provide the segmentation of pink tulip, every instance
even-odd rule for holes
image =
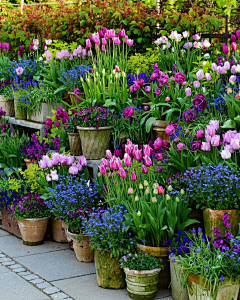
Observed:
[[[223,68],[224,66],[225,70],[228,70],[226,71],[230,70],[230,63],[227,61],[225,62]]]
[[[239,150],[240,146],[239,144],[239,140],[237,139],[231,139],[230,146],[231,150]]]
[[[162,186],[158,186],[157,188],[158,194],[163,194],[164,192],[164,188]]]
[[[131,188],[128,188],[128,194],[131,195],[134,193],[133,188],[129,187]]]
[[[88,39],[86,41],[86,49],[91,49],[92,47],[91,41]]]
[[[140,168],[142,168],[142,172],[145,174],[147,174],[149,170],[148,169],[145,165],[141,165],[143,166]]]
[[[125,153],[124,156],[124,165],[127,166],[131,166],[131,158],[129,154],[127,153]]]
[[[81,172],[83,170],[83,166],[78,162],[77,164],[78,170],[79,171]]]
[[[66,165],[67,161],[67,155],[63,154],[60,154],[59,157],[59,161],[62,165]]]
[[[59,153],[55,152],[51,154],[53,155],[51,157],[52,165],[55,166],[59,164]]]
[[[231,42],[236,42],[236,36],[233,34],[231,34]]]
[[[116,166],[118,169],[122,168],[122,165],[121,160],[118,156],[116,159]]]
[[[179,143],[177,146],[178,151],[181,151],[186,148],[186,145],[183,143]]]
[[[204,78],[204,74],[203,70],[200,69],[196,74],[197,81],[198,80],[202,80]]]
[[[200,82],[198,81],[194,81],[193,83],[195,88],[199,88],[200,86]]]
[[[104,165],[106,168],[109,164],[108,161],[104,158],[101,159],[102,165]]]
[[[78,173],[78,168],[76,163],[73,163],[71,167],[69,169],[69,174],[73,175],[77,175]]]
[[[209,81],[212,79],[211,74],[210,73],[206,73],[205,76],[206,80]]]
[[[209,142],[202,142],[201,149],[201,150],[206,151],[210,151],[211,147]]]
[[[113,170],[117,169],[116,160],[115,156],[114,158],[113,156],[110,161],[110,169]]]
[[[137,177],[134,171],[133,171],[131,175],[131,181],[136,181],[137,179]]]
[[[87,161],[84,155],[82,155],[78,157],[78,162],[83,166],[87,166]]]
[[[188,97],[190,97],[192,93],[191,88],[189,87],[185,89],[185,95]]]
[[[53,165],[51,159],[46,155],[42,157],[43,161],[45,161],[46,165],[46,167],[51,168]]]
[[[204,130],[198,130],[196,134],[196,137],[199,139],[203,138],[204,134]]]
[[[240,39],[240,31],[238,29],[235,34],[236,34],[236,38],[239,39]]]
[[[208,135],[212,137],[216,134],[215,128],[213,126],[209,125],[208,124],[205,131],[205,135]]]
[[[216,63],[212,63],[211,67],[212,71],[217,71],[217,64]]]
[[[166,97],[165,100],[167,102],[171,101],[170,100],[170,97]]]
[[[142,158],[142,151],[137,149],[135,153],[134,158],[135,160],[140,161]]]
[[[124,169],[122,168],[120,168],[120,176],[121,178],[125,178],[127,175]]]
[[[226,43],[225,42],[222,46],[222,50],[223,54],[228,54],[229,52],[229,51],[228,47]]]
[[[224,134],[223,135],[223,143],[230,143],[232,139],[231,135],[229,131],[228,131]]]
[[[58,178],[57,170],[51,170],[50,173],[51,173],[51,177],[53,181],[58,181],[59,177]]]
[[[175,130],[174,126],[172,125],[168,125],[165,130],[165,133],[168,135],[172,135],[172,134]]]
[[[209,142],[210,144],[212,137],[209,135],[205,135],[206,142]]]
[[[223,159],[227,159],[231,158],[231,152],[228,150],[222,150],[221,155],[221,156]]]
[[[161,149],[163,144],[163,142],[161,138],[160,137],[158,138],[154,141],[154,148],[156,151]]]
[[[236,65],[233,65],[231,68],[231,73],[234,74],[236,73]]]
[[[220,135],[216,135],[212,137],[211,140],[211,145],[216,147],[220,145]]]
[[[105,165],[103,164],[102,163],[99,167],[100,173],[103,175],[107,174],[107,170]]]
[[[126,145],[125,148],[125,152],[130,155],[132,155],[132,146],[130,145]]]
[[[47,173],[46,178],[46,179],[48,182],[52,180],[49,173],[48,175]]]
[[[67,158],[67,163],[65,164],[69,165],[72,165],[75,159],[75,157],[73,156],[68,155]]]
[[[211,120],[209,124],[209,125],[215,129],[217,131],[219,128],[219,121],[217,120]]]
[[[162,153],[158,153],[154,155],[156,156],[154,157],[158,160],[156,161],[160,161],[163,160],[163,154]]]
[[[146,155],[151,156],[151,155],[153,151],[153,149],[148,145],[144,145],[143,148],[143,154]]]
[[[39,167],[43,169],[47,168],[47,166],[46,161],[42,160],[40,160],[39,163]]]
[[[127,42],[126,42],[129,47],[133,46],[133,40],[129,39],[128,38]]]
[[[148,168],[149,167],[152,165],[152,162],[149,156],[145,155],[143,158],[145,162],[145,164]]]
[[[233,51],[236,51],[237,49],[237,43],[236,42],[232,42],[231,45]]]
[[[110,150],[106,150],[106,155],[107,159],[111,159],[112,158],[112,154]]]

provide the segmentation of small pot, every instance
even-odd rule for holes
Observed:
[[[97,279],[97,283],[100,287],[108,289],[121,289],[126,287],[125,276],[124,270],[120,268],[120,264],[119,261],[120,257],[115,258],[115,257],[110,258],[110,251],[103,251],[100,249],[95,249],[94,253],[94,257]]]
[[[17,220],[21,234],[23,242],[23,244],[32,246],[33,245],[38,245],[43,243],[44,238],[46,231],[49,218],[50,217],[45,217],[43,218],[30,218],[21,220]]]
[[[65,234],[67,238],[69,247],[72,251],[74,251],[73,244],[73,240],[79,235],[74,233],[73,233],[68,230],[68,229],[69,228],[65,229]]]
[[[142,245],[137,243],[137,251],[139,252],[148,253],[153,256],[161,259],[162,260],[163,260],[162,264],[165,266],[163,271],[159,273],[159,279],[158,288],[159,290],[163,290],[168,289],[171,280],[170,279],[170,263],[168,259],[168,254],[169,248],[167,247],[153,247]]]
[[[17,221],[15,217],[11,218],[11,216],[5,208],[1,210],[2,216],[2,229],[6,230],[7,231],[20,238],[22,238],[19,228],[18,222]]]
[[[70,150],[71,154],[75,156],[80,156],[82,154],[81,143],[80,138],[78,133],[67,133],[68,135]]]
[[[82,146],[82,152],[86,159],[91,159],[95,160],[100,159],[106,156],[106,150],[109,149],[110,142],[110,138],[112,126],[103,127],[99,127],[99,130],[94,127],[81,127],[77,126]]]
[[[87,235],[83,235],[81,236],[81,240],[79,243],[76,239],[76,234],[75,237],[73,239],[73,248],[75,252],[77,260],[81,262],[93,262],[94,260],[94,251],[90,249],[90,243],[89,236]]]
[[[126,276],[126,280],[128,293],[130,298],[136,300],[150,300],[155,298],[158,287],[158,284],[159,274],[161,270],[162,269],[158,268],[151,270],[138,271],[136,270],[131,270],[127,268],[123,268]]]
[[[153,123],[153,131],[154,129],[156,136],[156,140],[159,137],[164,140],[169,141],[170,141],[170,137],[165,133],[165,130],[167,126],[167,122],[162,120],[155,120]]]
[[[0,95],[0,107],[2,107],[2,109],[6,112],[6,116],[8,116],[13,117],[14,115],[14,101],[12,100],[6,100],[4,96]]]
[[[220,235],[224,235],[226,230],[228,230],[226,226],[223,225],[222,218],[224,213],[226,213],[230,216],[231,232],[233,236],[237,235],[239,231],[240,215],[237,211],[236,209],[230,210],[219,210],[205,209],[203,212],[204,225],[205,229],[205,234],[211,238],[215,238],[214,234],[214,230],[217,226],[221,231]]]
[[[26,164],[27,170],[29,168],[32,163],[36,163],[36,161],[33,161],[29,159],[24,159],[24,161]]]
[[[55,219],[51,219],[52,227],[53,240],[56,242],[62,243],[66,243],[68,242],[66,236],[65,237],[65,232],[63,228],[62,227],[62,221],[57,220]]]

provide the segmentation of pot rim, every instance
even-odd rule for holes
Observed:
[[[228,212],[237,211],[237,209],[233,209],[223,210],[217,210],[209,208],[207,208],[203,210],[204,213],[204,211],[219,212]]]
[[[150,270],[144,270],[140,271],[136,270],[131,270],[128,268],[124,268],[124,272],[129,273],[127,274],[138,275],[153,275],[159,273],[161,270],[161,268],[157,268]]]
[[[17,219],[17,221],[24,221],[27,220],[25,221],[39,220],[45,220],[51,218],[49,217],[43,217],[41,218],[29,218]]]
[[[169,247],[163,246],[158,247],[150,246],[145,245],[137,243],[137,246],[140,248],[144,248],[142,247],[146,248],[150,248],[155,250],[156,249],[169,249]]]
[[[75,135],[79,135],[79,133],[75,133],[67,132],[67,134],[71,136]]]
[[[113,126],[110,126],[100,127],[97,129],[94,127],[85,127],[77,126],[78,131],[79,130],[88,131],[94,131],[105,130],[109,130],[113,128]]]

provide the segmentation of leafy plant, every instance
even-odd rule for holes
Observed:
[[[140,252],[135,254],[129,253],[127,254],[120,259],[121,267],[122,268],[127,268],[131,270],[135,270],[139,271],[146,270],[152,270],[158,268],[164,269],[164,265],[161,264],[159,258],[154,257],[147,253],[144,253]]]

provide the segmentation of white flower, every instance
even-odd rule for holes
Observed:
[[[161,39],[159,38],[154,42],[156,45],[160,45],[161,43]]]
[[[172,52],[174,52],[174,47],[172,47]]]
[[[39,40],[38,39],[34,39],[33,42],[34,45],[39,45]]]
[[[177,42],[180,42],[182,38],[182,36],[183,35],[179,34],[177,36]]]
[[[42,61],[44,59],[41,57],[39,57],[39,61]]]
[[[188,31],[184,31],[182,34],[184,38],[188,38],[189,36],[189,32]]]
[[[206,39],[203,41],[203,45],[205,48],[209,48],[211,45],[211,43],[207,40]]]
[[[210,54],[208,53],[207,52],[204,56],[205,59],[209,59],[210,58]]]
[[[36,50],[40,47],[38,45],[34,44],[33,49],[34,50]]]
[[[170,48],[171,47],[171,43],[168,42],[166,46],[168,47],[166,48]]]
[[[172,31],[169,37],[171,40],[176,40],[177,42],[178,38],[178,32],[176,31]]]
[[[236,74],[237,73],[240,73],[240,64],[238,64],[235,69]]]
[[[164,50],[168,47],[165,45],[163,45],[162,48]]]
[[[46,45],[51,45],[52,41],[51,39],[46,39],[48,40],[45,40]]]
[[[46,45],[44,48],[45,51],[48,49]]]

